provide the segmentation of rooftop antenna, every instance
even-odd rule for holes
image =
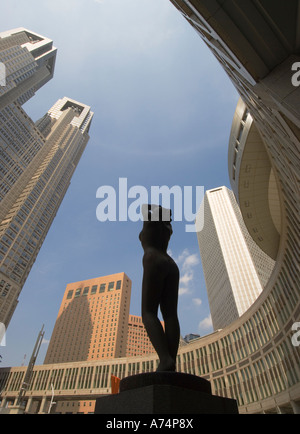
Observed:
[[[33,371],[34,366],[38,355],[39,351],[44,335],[45,332],[43,331],[44,327],[44,325],[43,325],[41,330],[38,335],[38,337],[29,362],[21,387],[18,397],[16,405],[21,405],[23,401],[25,395],[30,386],[31,379]]]

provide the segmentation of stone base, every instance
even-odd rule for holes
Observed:
[[[95,414],[185,414],[238,414],[238,408],[235,400],[211,395],[210,383],[207,380],[193,375],[169,372],[154,373],[134,375],[121,380],[120,387],[120,393],[108,396],[101,397],[96,400]]]

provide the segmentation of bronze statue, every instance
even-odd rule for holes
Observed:
[[[143,263],[142,300],[142,319],[150,340],[158,355],[160,361],[157,371],[176,371],[176,358],[179,344],[180,334],[180,330],[177,312],[179,281],[179,270],[175,262],[167,253],[167,249],[170,238],[172,234],[171,217],[171,211],[156,205],[142,205],[142,212],[144,219],[143,228],[139,235],[142,246],[144,250]],[[158,310],[159,306],[164,320],[165,329],[164,330],[158,318]]]

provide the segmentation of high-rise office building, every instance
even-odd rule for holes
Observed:
[[[136,356],[146,356],[144,355],[155,353],[155,350],[150,340],[147,332],[142,321],[142,317],[134,315],[129,315],[128,328],[127,348],[126,355],[127,357]],[[162,325],[164,328],[164,323],[162,320]]]
[[[38,89],[39,89],[53,77],[57,50],[53,45],[53,41],[50,39],[28,30],[24,28],[17,28],[12,30],[0,33],[0,61],[3,67],[3,80],[0,86],[0,111],[9,104],[17,102],[18,104],[22,105],[32,97]]]
[[[276,261],[281,243],[284,235],[281,230],[283,210],[287,206],[287,218],[293,230],[289,245],[297,245],[299,221],[299,207],[295,195],[299,195],[299,189],[294,186],[299,186],[300,98],[299,66],[300,62],[300,22],[299,18],[300,10],[299,0],[290,0],[286,2],[278,0],[246,0],[242,1],[230,0],[170,0],[195,30],[219,62],[243,100],[238,103],[231,131],[228,162],[230,182],[240,208],[249,233],[262,250]],[[298,285],[298,263],[289,266],[289,273],[293,274],[293,283],[288,286]],[[284,194],[288,199],[288,204],[283,198]],[[295,246],[294,251],[298,254]]]
[[[68,98],[61,99],[50,109],[48,113],[35,123],[29,117],[21,107],[42,85],[52,78],[56,52],[50,40],[23,29],[0,34],[0,60],[5,66],[6,77],[5,86],[0,86],[0,321],[7,327],[18,302],[18,297],[70,183],[71,178],[89,139],[88,133],[93,115],[89,107]]]
[[[200,224],[199,219],[205,218],[201,224],[201,228],[197,234],[211,313],[214,330],[223,328],[241,316],[255,301],[267,283],[274,266],[274,261],[270,258],[258,247],[249,234],[246,228],[239,208],[232,191],[225,187],[220,187],[206,192],[203,202],[196,220],[196,229]]]
[[[65,291],[44,362],[45,364],[58,363],[125,357],[126,353],[129,312],[131,292],[131,281],[125,273],[110,275],[68,284]]]

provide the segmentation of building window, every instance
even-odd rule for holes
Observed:
[[[67,295],[67,299],[71,299],[73,295],[73,290],[69,290]]]
[[[89,287],[85,287],[83,291],[83,295],[87,295],[89,291]]]
[[[118,282],[117,280],[116,289],[117,290],[121,289],[121,280],[119,280]]]
[[[76,297],[80,296],[81,292],[81,288],[78,288],[75,293],[75,297]]]
[[[97,291],[97,289],[98,285],[93,285],[91,289],[91,294],[95,294]]]
[[[108,291],[112,291],[114,288],[114,282],[110,282],[108,285]]]
[[[100,285],[100,289],[99,292],[101,293],[105,292],[106,284],[105,283]]]

